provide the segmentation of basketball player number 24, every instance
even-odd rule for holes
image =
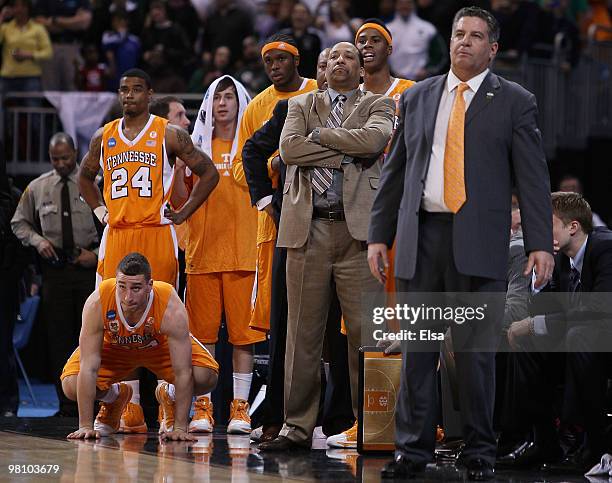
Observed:
[[[139,197],[152,197],[152,183],[150,179],[150,168],[147,166],[141,166],[132,177],[130,181],[131,187],[139,190]],[[127,168],[118,168],[113,171],[111,175],[112,182],[111,189],[111,199],[116,199],[128,196],[128,180],[129,174]]]

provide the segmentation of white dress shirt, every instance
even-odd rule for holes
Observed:
[[[450,69],[440,101],[434,131],[432,150],[424,188],[421,206],[426,212],[450,212],[444,201],[444,160],[446,141],[450,117],[458,86],[462,82]],[[489,71],[487,69],[466,82],[469,87],[463,94],[466,105],[466,111]]]

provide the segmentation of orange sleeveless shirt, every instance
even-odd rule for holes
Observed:
[[[99,287],[100,300],[104,327],[104,344],[118,349],[133,350],[147,350],[164,348],[167,344],[167,337],[160,332],[162,322],[173,288],[169,283],[154,280],[147,306],[140,320],[132,328],[127,322],[123,314],[117,295],[116,287],[117,283],[115,277],[102,281]]]
[[[174,171],[169,162],[165,147],[165,135],[167,120],[150,114],[149,121],[132,142],[123,135],[123,118],[107,123],[103,129],[100,164],[103,171],[104,183],[104,198],[109,214],[108,224],[114,228],[136,228],[146,226],[157,226],[171,223],[163,215],[165,206],[170,196]]]

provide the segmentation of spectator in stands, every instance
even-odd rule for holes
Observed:
[[[0,13],[0,22],[4,21],[6,17],[13,16],[11,21],[0,24],[0,44],[2,44],[2,65],[0,72],[2,83],[0,91],[6,92],[11,91],[42,91],[41,80],[42,69],[39,61],[51,58],[52,54],[52,48],[48,33],[45,28],[31,20],[31,2],[27,0],[15,0],[12,7],[5,7]]]
[[[254,36],[248,36],[243,41],[242,63],[236,74],[236,78],[246,87],[250,95],[254,96],[269,86],[270,82],[264,68],[257,40]]]
[[[529,52],[538,34],[537,30],[538,26],[539,10],[538,5],[530,1],[520,0],[493,0],[491,10],[500,25],[501,32],[500,37],[498,58],[501,53],[503,58],[510,59],[516,59]]]
[[[379,12],[378,17],[382,20],[387,24],[393,21],[395,17],[395,0],[380,0],[379,7]]]
[[[420,18],[433,24],[446,43],[450,42],[451,31],[453,16],[460,7],[460,0],[416,0],[417,13]]]
[[[255,18],[254,27],[254,31],[258,38],[264,39],[268,37],[278,30],[279,20],[278,21],[281,1],[279,0],[266,0],[264,3],[260,4],[260,8]]]
[[[353,42],[356,30],[352,26],[350,17],[348,12],[349,4],[346,0],[333,0],[329,5],[329,12],[326,18],[315,15],[318,22],[316,27],[323,31],[325,38],[325,47],[331,47],[337,43],[345,41]]]
[[[206,91],[213,81],[224,75],[231,75],[232,71],[230,63],[231,57],[230,49],[226,46],[220,46],[215,49],[211,66],[208,68],[204,66],[196,71],[191,78],[189,83],[188,90],[190,92],[202,93]]]
[[[582,34],[587,34],[592,25],[596,25],[601,28],[595,33],[595,40],[599,42],[612,40],[612,1],[608,0],[589,0],[590,10],[581,26]]]
[[[242,50],[242,41],[245,37],[253,34],[253,21],[250,14],[233,0],[216,0],[214,8],[204,23],[203,45],[205,49],[211,52],[219,46],[223,45],[229,47],[232,55],[232,63],[240,58]]]
[[[82,56],[85,62],[81,65],[78,65],[78,69],[76,73],[75,83],[78,89],[82,91],[93,92],[101,92],[107,89],[109,74],[108,66],[100,61],[99,52],[96,46],[92,44],[85,44],[82,49]]]
[[[143,61],[149,69],[149,73],[154,80],[156,76],[167,77],[169,73],[182,75],[185,67],[193,56],[192,50],[185,32],[181,26],[171,21],[168,17],[165,3],[160,0],[155,0],[150,3],[149,11],[141,37],[143,53]],[[155,87],[156,92],[169,92],[159,90]]]
[[[441,72],[447,64],[446,46],[432,24],[419,18],[414,10],[414,0],[396,0],[396,14],[395,19],[387,25],[394,40],[394,46],[393,53],[390,58],[390,63],[393,73],[400,77],[416,80],[421,80],[427,77]]]
[[[558,34],[562,34],[563,40],[560,46],[564,54],[562,67],[566,70],[575,65],[578,61],[580,53],[580,41],[578,25],[570,13],[570,8],[567,1],[555,0],[543,0],[539,17],[537,43],[547,45],[543,49],[539,47],[531,51],[532,56],[543,58],[552,58],[555,49],[557,45],[557,38]]]
[[[81,322],[81,313],[85,301],[94,289],[96,275],[98,236],[92,211],[80,197],[77,182],[77,152],[72,138],[64,133],[56,133],[49,142],[49,155],[54,169],[40,176],[30,183],[24,192],[11,222],[13,231],[25,246],[35,247],[42,260],[42,311],[46,325],[51,368],[60,404],[60,414],[76,416],[76,405],[64,397],[59,378],[65,361],[78,345]]]
[[[312,17],[310,12],[304,4],[299,2],[294,5],[292,10],[289,28],[284,29],[279,33],[290,35],[295,39],[300,55],[299,74],[304,77],[312,78],[316,78],[318,56],[322,48],[322,41],[320,32],[311,27],[312,21]]]
[[[111,30],[113,16],[116,12],[121,11],[125,13],[130,32],[139,36],[142,31],[144,23],[146,2],[138,2],[131,0],[101,0],[93,3],[92,20],[91,27],[89,30],[88,41],[98,44],[105,31]]]
[[[189,0],[167,0],[167,7],[168,17],[176,24],[182,26],[188,38],[190,45],[194,45],[197,39],[200,23],[197,12]]]
[[[130,24],[128,14],[125,10],[121,10],[117,9],[113,14],[112,19],[112,30],[105,31],[102,37],[102,48],[109,66],[110,76],[109,85],[109,89],[113,91],[118,90],[121,73],[137,66],[140,60],[141,50],[141,44],[140,40],[130,29]]]
[[[563,15],[575,25],[580,25],[585,17],[589,9],[588,0],[535,0],[535,2],[544,8],[559,8],[563,11]]]
[[[50,34],[53,47],[53,58],[43,65],[43,86],[45,90],[70,91],[75,90],[75,61],[79,58],[81,45],[91,23],[92,15],[89,0],[75,0],[68,2],[53,0],[37,0],[36,5],[37,16],[35,20],[47,28]]]
[[[583,187],[582,183],[578,177],[571,174],[565,174],[561,179],[558,186],[558,191],[565,192],[572,192],[576,193],[583,194]],[[594,227],[607,227],[606,223],[605,223],[597,213],[592,212],[592,223]]]

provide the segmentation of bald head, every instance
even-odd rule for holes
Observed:
[[[49,143],[49,156],[52,164],[58,175],[64,178],[70,175],[74,170],[76,166],[76,162],[77,154],[74,142],[71,136],[65,133],[61,132],[52,136]]]
[[[322,90],[327,88],[326,79],[326,69],[329,56],[330,48],[326,48],[322,50],[318,57],[317,66],[317,75],[316,79],[318,88]]]
[[[75,150],[75,145],[74,141],[70,135],[66,133],[62,132],[58,132],[52,136],[49,142],[49,149],[61,143],[67,144],[72,150]]]
[[[330,49],[326,72],[326,76],[329,87],[340,92],[346,92],[358,88],[361,78],[364,74],[363,67],[363,58],[356,46],[348,42],[340,42]]]

